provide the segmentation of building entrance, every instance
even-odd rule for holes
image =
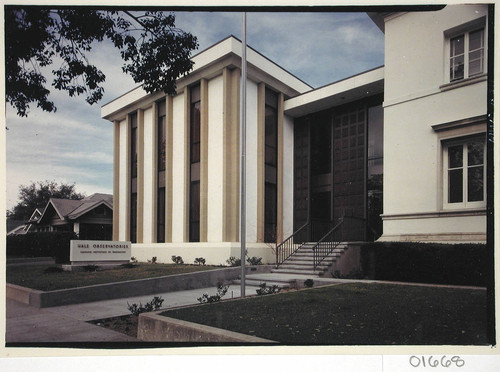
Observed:
[[[373,239],[374,233],[368,236],[368,232],[373,230],[368,224],[368,217],[374,213],[380,215],[381,211],[369,211],[368,202],[368,146],[382,148],[379,143],[383,138],[379,134],[370,146],[368,142],[368,134],[370,126],[368,113],[374,105],[373,102],[361,101],[306,116],[295,120],[294,165],[294,230],[308,222],[314,221],[315,226],[326,233],[331,228],[345,216],[351,217],[349,225],[344,227],[349,240],[362,240]],[[383,126],[373,124],[374,130],[381,131]],[[380,153],[379,164],[383,157]],[[376,107],[381,107],[379,101]]]

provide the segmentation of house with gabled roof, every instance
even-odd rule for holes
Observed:
[[[60,231],[72,231],[76,233],[80,239],[91,240],[111,240],[112,236],[113,200],[113,195],[96,193],[82,199],[78,200],[51,198],[38,219],[33,223],[35,230],[39,232]]]

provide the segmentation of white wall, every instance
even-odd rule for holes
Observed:
[[[184,242],[185,214],[185,200],[187,196],[185,192],[186,173],[185,170],[185,137],[186,133],[184,105],[184,94],[179,94],[173,98],[173,150],[172,193],[173,197],[172,206],[172,242]]]
[[[127,121],[126,119],[119,122],[119,132],[120,154],[118,167],[119,171],[119,210],[113,213],[118,213],[119,217],[118,221],[119,225],[119,235],[118,239],[121,241],[126,241],[126,227],[128,223],[128,218],[129,212],[127,209],[127,198],[130,196],[126,194],[128,189],[127,184],[128,181],[126,176],[128,164],[127,159],[127,151],[129,151],[127,147]]]
[[[487,5],[448,5],[442,11],[420,12],[410,12],[388,20],[385,25],[385,104],[391,103],[396,100],[423,95],[431,92],[435,92],[439,86],[447,82],[445,68],[446,56],[448,52],[445,46],[444,31],[486,15],[487,11]]]
[[[154,115],[152,107],[144,110],[144,188],[143,223],[143,243],[151,243],[153,240],[153,206],[155,202],[153,199],[154,195],[155,182],[155,176],[153,172],[153,165],[156,160],[155,158],[153,142],[154,135],[153,131],[154,127],[153,123]]]
[[[442,85],[446,84],[448,71],[445,70],[447,51],[444,31],[485,15],[487,10],[486,6],[476,5],[462,6],[447,6],[443,11],[406,13],[388,20],[385,27],[385,81],[384,114],[384,215],[435,213],[442,211],[442,188],[441,143],[432,126],[486,114],[486,81],[447,90],[442,90]],[[485,232],[485,216],[463,217],[395,219],[391,217],[384,220],[384,235],[397,235],[425,233],[434,234],[441,232]]]
[[[283,239],[285,239],[293,233],[293,203],[294,175],[293,160],[294,138],[294,119],[284,115],[283,130],[283,144],[284,148],[283,153]]]
[[[258,88],[257,84],[249,80],[247,83],[247,101],[246,140],[246,242],[257,242],[257,186],[257,140],[258,136],[257,129],[257,116],[258,110],[257,106],[258,92]]]
[[[223,164],[224,160],[223,155],[223,143],[224,139],[223,124],[223,99],[224,95],[223,88],[223,80],[222,75],[213,79],[208,82],[208,174],[207,227],[207,242],[219,242],[223,241],[223,216],[225,212],[223,209]]]

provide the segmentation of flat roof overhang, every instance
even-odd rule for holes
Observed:
[[[384,67],[382,66],[342,80],[289,99],[284,102],[284,113],[289,116],[294,117],[299,117],[316,112],[378,94],[383,93],[384,89]]]
[[[198,81],[203,78],[210,79],[222,73],[223,68],[241,68],[242,42],[233,36],[227,38],[192,57],[194,64],[193,71],[177,80],[177,92],[180,93],[185,87]],[[263,81],[268,85],[282,92],[287,96],[295,96],[313,88],[250,47],[247,46],[248,79],[259,82]],[[164,96],[164,92],[148,93],[140,86],[102,106],[101,111],[101,117],[110,120],[115,120],[122,116],[124,112],[136,106],[145,107]]]

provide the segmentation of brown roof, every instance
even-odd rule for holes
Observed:
[[[73,220],[78,218],[84,214],[97,207],[102,204],[106,205],[108,208],[113,209],[113,195],[97,193],[89,196],[83,199],[78,200],[51,198],[44,210],[42,216],[38,221],[41,221],[49,205],[52,205],[61,219],[68,219]]]

